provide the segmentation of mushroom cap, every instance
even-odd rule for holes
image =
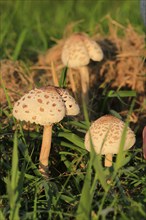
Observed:
[[[49,87],[48,89],[43,88],[39,89],[36,88],[23,96],[21,99],[16,102],[13,109],[13,116],[19,120],[28,122],[32,123],[35,122],[36,124],[45,125],[56,123],[62,120],[65,115],[65,107],[64,103],[62,99],[55,89],[53,87]]]
[[[86,48],[87,48],[90,59],[94,61],[101,61],[103,58],[103,52],[101,48],[98,43],[88,38],[87,37],[84,41]]]
[[[14,104],[13,113],[14,117],[19,120],[42,125],[47,125],[55,123],[61,121],[66,114],[66,106],[64,101],[62,97],[58,92],[57,88],[52,86],[42,88],[38,89],[36,88],[23,96],[23,97]]]
[[[111,115],[106,115],[101,117],[95,121],[93,123],[90,127],[85,136],[85,147],[89,152],[91,148],[90,144],[92,139],[92,142],[94,149],[97,154],[100,154],[105,155],[110,153],[111,154],[117,154],[119,151],[120,144],[121,142],[121,138],[125,127],[125,123],[119,119]],[[133,131],[128,127],[127,128],[126,135],[123,150],[127,150],[133,146],[135,142],[135,135]]]
[[[89,38],[86,34],[82,33],[77,33],[75,34],[74,34],[66,40],[62,50],[62,54],[61,56],[63,64],[69,67],[74,68],[75,68],[88,65],[91,59],[95,61],[101,61],[103,58],[103,53],[101,47],[94,41]]]
[[[58,93],[59,93],[63,100],[66,108],[66,115],[71,116],[73,116],[79,114],[80,110],[80,109],[74,98],[70,95],[68,91],[62,88],[57,88]]]

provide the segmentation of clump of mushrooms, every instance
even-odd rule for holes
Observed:
[[[111,167],[112,165],[112,160],[113,154],[118,154],[120,146],[122,135],[125,128],[125,123],[121,120],[111,115],[106,115],[101,117],[95,121],[93,123],[90,127],[85,136],[85,147],[89,152],[91,149],[91,143],[97,155],[98,154],[105,155],[105,164],[104,162],[105,167]],[[133,146],[135,142],[135,135],[133,131],[128,127],[127,127],[125,139],[123,149],[124,151],[127,150]]]
[[[103,53],[101,48],[98,43],[97,43],[91,39],[84,33],[75,33],[68,38],[64,44],[62,51],[62,56],[61,54],[62,61],[65,66],[69,67],[69,75],[71,75],[71,68],[73,68],[78,69],[80,74],[81,82],[82,93],[85,100],[86,101],[88,101],[89,80],[89,73],[87,65],[89,64],[90,60],[90,59],[94,61],[101,61],[103,58]]]
[[[50,152],[51,147],[52,129],[53,124],[61,121],[65,116],[66,115],[71,115],[73,116],[79,114],[79,107],[75,100],[69,93],[66,89],[61,88],[52,86],[48,86],[46,87],[40,88],[38,89],[36,88],[23,96],[23,97],[14,104],[13,111],[13,116],[17,119],[21,121],[25,121],[27,122],[39,124],[44,126],[42,143],[40,155],[39,160],[39,169],[42,174],[44,177],[48,177],[48,160]]]

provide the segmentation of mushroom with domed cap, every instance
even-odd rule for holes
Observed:
[[[51,146],[52,130],[52,126],[53,124],[61,121],[65,116],[66,115],[76,115],[80,112],[79,107],[75,100],[69,93],[66,89],[61,88],[52,86],[48,86],[46,87],[40,88],[38,89],[36,88],[23,96],[23,97],[14,104],[13,110],[13,114],[15,118],[21,121],[25,121],[27,122],[39,124],[44,126],[42,143],[40,155],[39,160],[39,169],[43,176],[47,177],[48,175],[48,160],[50,152]]]
[[[62,50],[62,54],[61,56],[63,64],[70,68],[75,68],[79,70],[81,79],[81,85],[83,96],[84,97],[87,102],[88,100],[89,78],[89,72],[87,67],[88,63],[89,65],[90,59],[94,61],[101,61],[103,58],[103,53],[101,47],[93,40],[89,38],[87,34],[83,33],[75,33],[69,37],[65,42]]]
[[[91,145],[92,143],[94,149],[97,154],[105,155],[105,166],[108,167],[112,166],[112,158],[113,154],[118,154],[120,146],[121,140],[125,127],[125,123],[121,120],[111,115],[106,115],[101,117],[95,121],[93,123],[90,127],[85,136],[85,147],[89,152],[91,149]],[[135,135],[133,131],[128,127],[127,127],[125,139],[123,149],[124,151],[127,150],[133,146],[135,142]]]

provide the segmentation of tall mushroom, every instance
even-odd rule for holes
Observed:
[[[94,149],[97,154],[105,155],[105,166],[108,167],[112,166],[112,160],[113,154],[118,154],[120,146],[122,135],[125,127],[125,123],[119,119],[111,115],[106,115],[101,117],[95,121],[93,123],[90,127],[85,136],[85,147],[89,152],[91,149],[91,144],[92,142],[93,146]],[[133,146],[135,142],[135,135],[133,131],[128,127],[127,128],[126,135],[123,148],[124,151],[127,150]]]
[[[14,104],[13,113],[14,117],[19,120],[22,121],[39,124],[44,126],[42,143],[40,155],[39,160],[39,169],[43,176],[48,176],[47,171],[48,173],[48,160],[50,152],[51,147],[52,127],[53,124],[61,121],[65,115],[77,115],[79,112],[79,107],[75,100],[69,93],[66,89],[64,89],[57,87],[50,86],[41,88],[38,89],[36,88],[23,96],[23,97]]]
[[[70,68],[75,68],[79,70],[81,79],[81,85],[83,96],[86,101],[88,101],[89,79],[89,73],[87,65],[89,64],[91,58],[94,61],[101,61],[103,58],[103,53],[101,47],[96,42],[91,39],[84,33],[75,33],[67,39],[63,47],[62,52],[61,58],[64,65]]]

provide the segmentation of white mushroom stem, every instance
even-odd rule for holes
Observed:
[[[53,60],[51,63],[51,70],[54,84],[54,86],[59,86],[59,83],[57,75],[54,64]]]
[[[110,154],[106,154],[105,156],[105,160],[104,163],[105,167],[111,167],[112,165],[112,159],[113,155],[109,153]]]
[[[39,170],[42,174],[44,176],[49,176],[47,175],[48,171],[48,160],[50,152],[51,147],[52,131],[52,125],[46,125],[45,127],[44,125],[43,135],[42,144],[40,153],[39,162]]]
[[[69,78],[71,85],[72,90],[74,94],[75,95],[77,91],[74,78],[73,76],[73,72],[71,68],[68,69]]]
[[[78,68],[80,73],[81,80],[81,84],[82,90],[84,101],[87,101],[88,104],[88,97],[89,83],[89,72],[87,67],[85,66],[81,66],[83,67]]]

